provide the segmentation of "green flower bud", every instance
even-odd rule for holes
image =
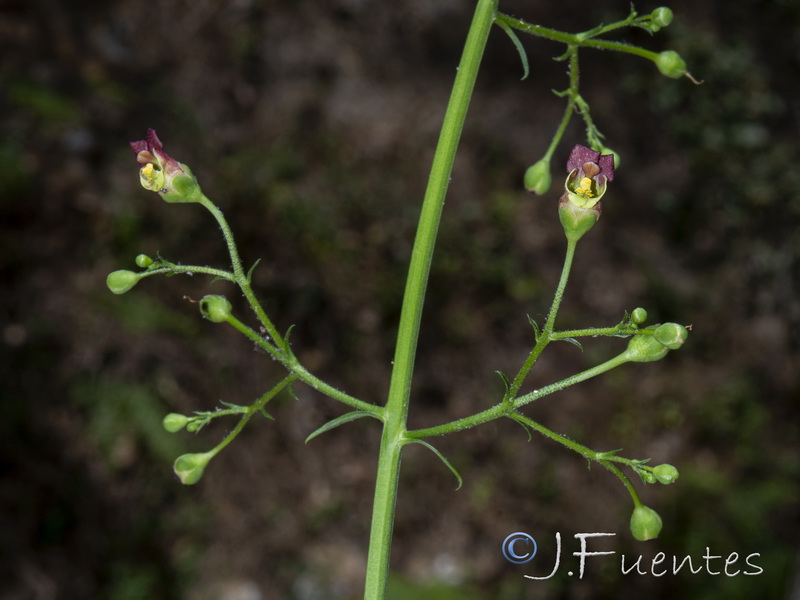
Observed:
[[[596,224],[600,217],[602,206],[599,202],[590,208],[581,208],[573,204],[569,199],[568,192],[561,197],[559,204],[559,218],[568,240],[576,242]]]
[[[528,168],[524,175],[524,186],[526,190],[541,195],[545,194],[551,187],[552,179],[550,169],[550,161],[543,158]]]
[[[664,463],[653,468],[652,472],[659,482],[666,485],[673,483],[678,479],[679,475],[677,468],[672,465]]]
[[[144,254],[139,254],[135,260],[136,265],[142,268],[146,268],[153,264],[154,261],[148,256]]]
[[[173,470],[183,484],[190,485],[197,483],[202,477],[206,466],[214,455],[211,451],[206,453],[185,454],[177,458],[173,466]]]
[[[630,316],[632,323],[637,324],[641,324],[645,322],[648,318],[648,314],[646,310],[642,307],[638,307],[633,310]]]
[[[190,420],[186,426],[187,432],[193,433],[197,431],[204,425],[204,421],[200,420]]]
[[[190,419],[184,415],[176,413],[170,413],[163,418],[162,425],[165,430],[171,433],[178,432],[186,426]]]
[[[651,23],[657,26],[659,29],[670,25],[673,20],[673,11],[667,7],[658,7],[651,14]]]
[[[665,357],[670,350],[653,337],[652,335],[642,335],[636,335],[632,337],[625,352],[627,359],[632,362],[650,362],[659,360]]]
[[[659,326],[654,333],[654,338],[663,345],[672,350],[680,348],[685,342],[688,337],[688,330],[684,326],[674,323],[666,323]]]
[[[199,301],[200,310],[204,317],[215,323],[226,322],[231,316],[232,305],[224,296],[218,295],[207,295]]]
[[[637,471],[645,483],[652,484],[656,483],[658,480],[656,476],[650,471],[646,470]]]
[[[124,294],[135,286],[138,282],[140,278],[140,275],[134,272],[127,270],[118,270],[109,274],[106,281],[107,287],[115,294]]]
[[[657,538],[662,528],[662,521],[657,512],[641,504],[635,508],[632,514],[630,522],[630,527],[633,537],[640,541],[645,541]]]
[[[661,73],[666,76],[672,78],[679,78],[685,75],[687,71],[685,62],[676,51],[667,50],[658,54],[654,62]]]

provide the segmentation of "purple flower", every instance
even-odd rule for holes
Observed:
[[[598,203],[605,192],[608,182],[614,180],[614,154],[601,155],[600,152],[581,145],[576,145],[570,153],[566,167],[568,175],[565,185],[570,202],[580,208],[592,208]]]
[[[163,150],[163,145],[153,129],[148,129],[145,140],[130,142],[130,147],[136,155],[137,161],[141,166],[140,171],[140,182],[145,189],[157,192],[166,200],[170,202],[188,202],[197,201],[195,191],[199,191],[194,177],[188,167],[167,155]]]

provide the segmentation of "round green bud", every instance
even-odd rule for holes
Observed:
[[[670,350],[662,344],[651,335],[641,334],[632,337],[625,352],[627,359],[632,362],[650,362],[659,360],[665,357]]]
[[[640,541],[645,541],[657,538],[662,528],[662,521],[657,512],[641,504],[635,508],[632,514],[630,522],[630,527],[633,537]]]
[[[184,415],[176,413],[167,414],[162,421],[162,425],[167,432],[174,433],[180,431],[186,426],[190,419]]]
[[[681,347],[685,342],[688,337],[688,330],[684,326],[674,323],[666,323],[659,326],[654,333],[654,338],[659,342],[671,350],[675,350]]]
[[[190,485],[197,483],[202,478],[205,468],[213,456],[211,452],[203,453],[185,454],[177,458],[173,466],[174,472],[183,484]]]
[[[146,268],[153,264],[154,261],[148,256],[144,254],[139,254],[135,259],[135,264],[141,268]]]
[[[654,61],[657,67],[662,74],[671,78],[679,78],[687,73],[685,61],[680,56],[677,52],[669,50],[659,53]]]
[[[654,475],[652,471],[644,470],[640,470],[642,471],[638,471],[644,482],[649,484],[653,484],[658,481],[657,477]]]
[[[667,485],[673,483],[678,479],[679,475],[677,468],[672,465],[664,463],[653,468],[652,473],[660,483]]]
[[[641,307],[637,307],[637,308],[633,310],[630,316],[631,322],[638,325],[643,323],[647,320],[648,316],[647,310]]]
[[[106,281],[107,287],[115,294],[124,294],[135,286],[138,282],[140,278],[140,275],[134,272],[127,270],[118,270],[109,274]]]
[[[199,304],[200,310],[204,317],[215,323],[226,322],[231,316],[232,305],[224,296],[218,295],[208,295],[201,299]]]
[[[187,423],[186,428],[187,432],[193,433],[199,430],[203,424],[203,420],[191,420]]]
[[[545,194],[551,187],[552,179],[550,169],[550,162],[543,158],[528,168],[524,175],[524,186],[526,190],[541,195]]]
[[[673,13],[671,9],[667,7],[658,7],[651,14],[651,23],[657,26],[659,29],[670,25],[673,20]]]

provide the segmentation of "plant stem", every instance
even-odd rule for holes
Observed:
[[[231,229],[220,209],[203,194],[199,203],[205,207],[215,218],[223,234],[231,260],[235,283],[240,287],[245,297],[261,323],[282,353],[290,356],[288,345],[269,318],[253,292],[249,279],[244,270]]]
[[[439,223],[458,145],[486,43],[496,14],[498,0],[479,0],[467,37],[444,119],[428,182],[411,257],[401,313],[390,386],[384,414],[384,422],[378,464],[364,598],[368,600],[379,600],[384,597],[389,571],[389,562],[395,511],[401,452],[405,439],[410,391],[422,312]]]
[[[555,322],[569,277],[577,244],[577,240],[568,239],[565,258],[560,278],[546,322],[538,337],[537,342],[506,392],[504,400],[509,401],[515,397],[536,362],[546,346],[552,341]]]

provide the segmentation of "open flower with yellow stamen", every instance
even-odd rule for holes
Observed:
[[[568,176],[565,185],[570,201],[579,208],[591,208],[597,204],[605,193],[608,182],[614,180],[614,159],[613,154],[601,155],[601,153],[581,145],[576,145],[570,153],[567,163]]]
[[[607,189],[608,182],[614,180],[614,154],[601,155],[601,153],[581,145],[576,145],[570,153],[566,167],[568,174],[565,184],[565,192],[559,200],[559,216],[568,238],[577,242],[599,219],[602,207],[600,201]]]
[[[195,178],[186,164],[180,163],[163,152],[163,145],[153,129],[148,129],[146,139],[129,143],[134,152],[140,165],[140,182],[145,189],[159,193],[166,202],[197,202],[202,194]]]

